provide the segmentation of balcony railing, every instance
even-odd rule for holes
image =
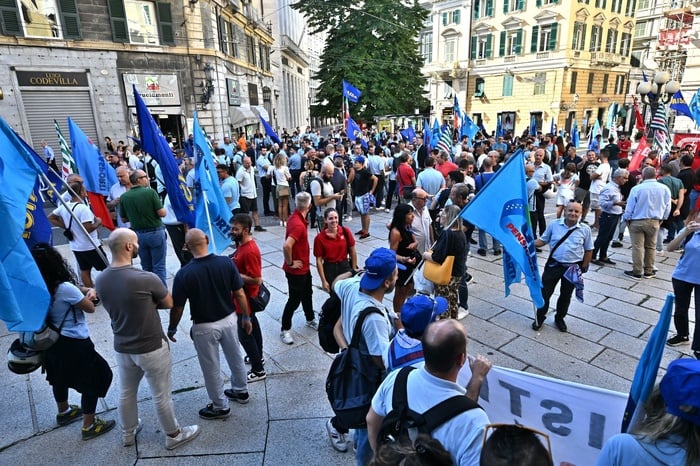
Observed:
[[[612,67],[620,65],[624,63],[625,57],[617,53],[607,52],[591,52],[591,63],[594,65],[607,66]]]
[[[536,55],[536,59],[540,60],[541,59],[546,59],[550,57],[550,52],[548,51],[544,51],[542,52],[538,52]]]
[[[516,59],[516,56],[514,55],[510,55],[508,56],[504,56],[503,61],[505,63],[515,63]]]

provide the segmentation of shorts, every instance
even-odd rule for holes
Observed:
[[[362,196],[357,196],[355,199],[355,205],[360,215],[367,215],[369,212],[372,205],[376,204],[376,200],[372,194],[368,193]]]
[[[97,271],[101,271],[107,268],[108,264],[105,263],[98,253],[96,249],[86,251],[73,251],[80,270],[83,271],[88,271],[93,268],[97,270]]]
[[[582,204],[583,209],[589,209],[591,200],[590,197],[590,193],[588,190],[581,188],[576,188],[575,190],[574,199],[578,202]]]
[[[590,193],[590,209],[593,210],[598,210],[600,209],[599,202],[599,198],[600,194],[598,193]]]
[[[240,213],[258,212],[257,198],[248,198],[241,196],[239,201],[240,203]]]

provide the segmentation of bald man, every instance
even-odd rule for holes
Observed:
[[[410,203],[414,210],[414,218],[412,223],[412,227],[415,238],[418,243],[418,249],[421,254],[430,249],[433,242],[432,220],[427,206],[428,198],[428,193],[424,190],[420,188],[415,188],[412,193],[412,199]]]
[[[130,179],[130,171],[128,167],[117,167],[116,172],[118,182],[111,186],[108,198],[107,199],[107,206],[111,212],[116,212],[118,209],[121,195],[128,191],[132,186]],[[130,226],[129,222],[124,222],[119,214],[117,213],[116,218],[117,226],[123,228],[129,228]]]
[[[130,222],[131,228],[136,232],[141,246],[139,253],[142,269],[156,273],[166,287],[166,262],[167,246],[165,229],[161,218],[167,214],[157,193],[151,188],[148,175],[142,170],[135,170],[130,176],[131,188],[120,196],[119,213],[123,222]]]
[[[134,268],[132,262],[139,252],[139,239],[136,233],[129,229],[119,228],[110,233],[109,244],[112,255],[111,265],[97,277],[95,286],[97,293],[110,317],[120,381],[120,392],[118,410],[124,447],[134,445],[136,435],[142,426],[138,413],[138,389],[141,379],[145,376],[151,391],[159,421],[166,436],[166,449],[173,449],[195,438],[199,433],[199,427],[194,425],[181,428],[175,416],[172,398],[172,359],[169,347],[161,325],[158,309],[168,309],[172,307],[172,298],[165,286],[155,274]]]
[[[171,311],[168,335],[171,341],[176,342],[175,335],[184,310],[185,303],[189,300],[190,316],[193,322],[190,333],[195,347],[203,374],[206,389],[211,402],[199,411],[199,416],[207,420],[228,418],[230,414],[229,399],[243,404],[248,402],[247,375],[237,333],[237,325],[235,309],[232,296],[241,312],[238,317],[243,330],[249,335],[252,330],[247,299],[243,290],[243,281],[234,262],[227,257],[215,255],[208,252],[209,240],[202,230],[195,228],[188,231],[185,238],[185,245],[192,254],[194,259],[178,271],[173,281],[173,307]],[[224,381],[221,373],[219,351],[220,346],[223,351],[231,373],[231,388],[224,390]]]

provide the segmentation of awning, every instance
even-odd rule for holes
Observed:
[[[269,123],[270,122],[270,118],[268,113],[264,107],[260,106],[251,106],[252,111],[264,119]]]
[[[252,111],[250,107],[244,106],[229,106],[230,124],[235,128],[250,125],[257,124],[259,121],[257,115]]]

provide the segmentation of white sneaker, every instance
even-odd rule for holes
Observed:
[[[469,311],[466,309],[460,306],[458,309],[458,313],[457,320],[461,320],[468,316],[469,315]]]
[[[391,210],[387,208],[384,209],[385,213],[391,213]]]
[[[350,215],[345,215],[344,217],[344,221],[352,221],[352,216]]]
[[[200,432],[200,427],[197,425],[191,425],[191,426],[180,427],[180,433],[175,437],[171,437],[166,435],[166,449],[171,450],[176,448],[192,440],[198,436]]]
[[[135,443],[136,435],[142,430],[143,424],[142,420],[139,417],[136,428],[132,432],[124,431],[122,433],[122,442],[124,447],[133,446]]]
[[[290,331],[281,331],[280,336],[282,342],[286,344],[290,345],[294,343],[294,340],[292,336]]]
[[[340,452],[347,452],[347,442],[344,434],[339,433],[332,424],[331,419],[326,422],[326,428],[332,447],[336,450]]]
[[[315,330],[318,330],[318,320],[315,318],[309,321],[306,321],[306,326]]]

